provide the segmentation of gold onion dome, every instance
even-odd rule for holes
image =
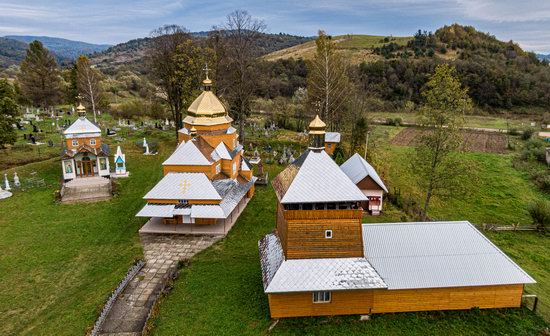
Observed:
[[[80,117],[84,117],[86,114],[86,110],[84,106],[80,103],[79,104],[76,108],[76,110],[77,112]]]
[[[223,116],[227,114],[226,108],[216,95],[209,89],[212,85],[212,81],[207,77],[203,82],[204,86],[204,90],[193,102],[188,109],[189,114],[195,117],[214,117]]]
[[[325,132],[326,124],[320,119],[318,115],[317,114],[313,121],[309,124],[309,133],[312,134],[324,134]]]

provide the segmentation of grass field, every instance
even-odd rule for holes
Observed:
[[[506,130],[507,128],[507,121],[505,117],[497,116],[467,115],[465,119],[465,127],[486,128]],[[399,118],[404,122],[411,123],[415,123],[417,120],[417,116],[415,113],[399,112],[369,112],[367,117],[378,120],[383,120]],[[523,129],[529,126],[531,121],[527,116],[516,116],[516,118],[509,120],[510,128]]]
[[[54,190],[58,189],[61,172],[59,159],[52,159],[19,167],[17,171],[23,184],[32,176],[42,179],[47,183],[44,187],[25,187],[25,191],[15,191],[13,197],[0,201],[0,283],[0,335],[81,335],[93,324],[108,295],[122,278],[133,261],[143,255],[137,232],[145,219],[133,217],[143,204],[142,196],[163,175],[160,166],[163,156],[142,156],[139,149],[130,140],[122,145],[128,159],[128,170],[132,173],[130,178],[120,180],[120,194],[110,201],[88,204],[63,205],[54,203]]]
[[[339,53],[343,54],[345,58],[356,64],[366,61],[372,61],[381,59],[381,56],[372,54],[371,48],[379,47],[387,43],[382,42],[385,36],[363,35],[341,35],[332,37],[335,42],[335,47]],[[279,59],[299,58],[310,59],[314,58],[316,48],[315,41],[310,41],[305,43],[274,52],[267,55],[263,56],[264,59],[272,61]],[[404,45],[413,37],[392,37],[391,41],[400,45]]]
[[[275,196],[271,187],[258,187],[255,196],[241,216],[237,224],[225,239],[193,258],[188,266],[183,269],[170,294],[161,302],[159,314],[150,321],[153,335],[266,335],[270,323],[267,299],[263,292],[257,242],[263,236],[275,228]],[[510,310],[503,310],[395,314],[376,315],[370,322],[359,322],[357,317],[335,317],[284,319],[271,331],[273,335],[479,335],[535,335],[547,325],[542,319],[526,309]],[[526,233],[521,237],[529,240],[536,252],[546,249],[546,238]],[[550,290],[548,280],[541,277],[547,275],[545,271],[533,274],[541,276],[540,290]],[[516,259],[529,270],[541,265],[524,261],[521,257]],[[511,249],[518,248],[514,236],[510,236]]]

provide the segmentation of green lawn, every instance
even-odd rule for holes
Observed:
[[[223,240],[193,258],[188,266],[183,269],[170,294],[161,301],[159,314],[150,321],[153,335],[253,335],[266,334],[270,323],[267,299],[263,292],[257,242],[264,235],[275,228],[275,197],[272,187],[257,187],[256,194],[228,236]],[[508,310],[503,309],[483,311],[416,313],[375,315],[371,322],[359,322],[357,317],[310,318],[284,319],[271,331],[275,335],[479,335],[536,335],[546,324],[542,319],[526,309]],[[535,237],[532,243],[542,245],[546,242]]]
[[[24,191],[15,191],[13,198],[0,200],[0,297],[0,335],[80,335],[92,326],[110,291],[114,289],[135,259],[141,258],[142,254],[137,231],[145,219],[133,217],[143,204],[142,195],[162,177],[160,166],[164,155],[146,156],[139,154],[141,150],[130,142],[126,142],[123,147],[128,159],[128,169],[131,173],[130,178],[120,180],[119,196],[109,201],[89,204],[62,205],[54,203],[54,190],[59,189],[61,171],[59,158],[18,167],[17,171],[24,185],[32,175],[45,180],[47,186],[32,188],[26,187]]]
[[[531,220],[527,210],[527,204],[536,199],[545,197],[533,184],[525,173],[520,172],[512,167],[512,156],[487,153],[466,153],[461,157],[469,162],[473,174],[477,174],[478,180],[470,186],[471,193],[467,196],[448,200],[433,199],[430,206],[429,216],[441,220],[468,220],[476,224],[481,224],[485,223],[502,225],[523,224],[531,224]],[[420,201],[424,197],[416,185],[416,178],[409,163],[406,158],[414,155],[414,148],[408,147],[388,146],[379,150],[383,152],[383,170],[388,187],[392,192],[394,187],[399,187],[403,195],[412,194]],[[467,179],[464,183],[471,183]]]

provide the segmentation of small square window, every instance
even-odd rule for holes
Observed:
[[[316,291],[318,292],[313,292],[313,303],[330,303],[331,301],[331,292],[329,291]]]
[[[95,139],[91,139],[90,141],[90,145],[96,145],[96,140]]]
[[[72,145],[74,146],[78,146],[78,140],[72,140]]]
[[[332,148],[332,144],[328,143],[327,146],[330,150],[331,146]]]
[[[221,166],[222,165],[218,164],[216,166],[216,174],[219,174],[221,171]]]
[[[333,234],[332,230],[325,230],[325,238],[330,239],[332,238]]]

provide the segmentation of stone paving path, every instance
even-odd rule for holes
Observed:
[[[146,264],[131,282],[127,286],[115,303],[103,325],[100,335],[134,336],[141,335],[145,323],[150,310],[164,286],[176,270],[178,261],[188,259],[197,253],[205,249],[222,237],[216,236],[165,235],[153,234],[140,234],[141,241],[143,246]]]

